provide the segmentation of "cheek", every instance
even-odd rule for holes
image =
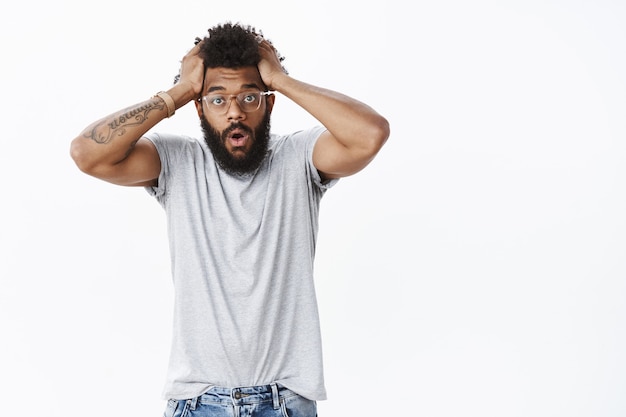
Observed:
[[[197,112],[200,119],[205,121],[214,129],[221,133],[226,129],[229,125],[228,121],[223,118],[225,117],[215,116],[210,113],[204,113],[201,101],[196,101],[195,103]]]
[[[223,120],[224,119],[219,120],[218,121],[216,117],[209,117],[208,118],[206,114],[201,114],[199,117],[205,121],[210,127],[216,131],[221,135],[224,131],[226,129],[230,126],[228,122]]]

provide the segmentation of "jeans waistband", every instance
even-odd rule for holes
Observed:
[[[227,387],[212,386],[208,391],[197,398],[197,402],[201,404],[212,404],[233,405],[238,406],[245,405],[258,404],[266,402],[272,402],[275,409],[280,408],[280,399],[290,397],[297,394],[282,386],[275,383],[267,385],[240,387],[233,388]]]

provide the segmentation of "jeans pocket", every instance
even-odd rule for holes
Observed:
[[[281,400],[281,410],[284,417],[317,417],[317,404],[315,401],[309,400],[301,396],[297,395],[292,396],[288,397]]]
[[[185,417],[188,413],[190,406],[190,401],[186,400],[178,400],[170,399],[167,403],[166,409],[164,413],[164,417]]]
[[[178,406],[178,401],[176,400],[171,399],[167,401],[167,403],[166,408],[164,412],[163,417],[174,417],[174,415]]]

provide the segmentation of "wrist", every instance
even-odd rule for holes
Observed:
[[[290,77],[289,75],[283,72],[277,72],[271,79],[271,81],[269,85],[265,85],[267,86],[269,90],[278,91],[279,91],[287,84]]]
[[[174,102],[177,109],[183,106],[189,102],[194,100],[198,98],[200,93],[195,90],[193,85],[189,83],[179,82],[169,89],[167,92],[172,98]]]
[[[164,102],[167,112],[167,117],[169,118],[175,114],[176,107],[175,103],[173,99],[167,92],[161,91],[154,95],[155,98],[159,98]]]

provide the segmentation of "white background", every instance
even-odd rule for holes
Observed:
[[[322,321],[329,400],[319,403],[320,416],[568,416],[626,416],[626,118],[626,7],[624,1],[326,1],[294,2],[248,1],[49,1],[14,2],[0,14],[2,57],[0,179],[2,187],[0,233],[0,415],[53,417],[161,416],[165,405],[160,398],[169,348],[172,297],[164,215],[160,206],[141,189],[116,187],[79,173],[69,156],[69,142],[90,122],[169,87],[183,55],[210,26],[226,20],[251,24],[263,30],[284,56],[292,77],[343,92],[371,105],[391,121],[392,135],[376,160],[361,173],[341,181],[322,201],[316,276]],[[280,95],[274,109],[273,130],[279,134],[310,126],[316,121]],[[199,125],[192,106],[186,106],[157,130],[196,134]]]

